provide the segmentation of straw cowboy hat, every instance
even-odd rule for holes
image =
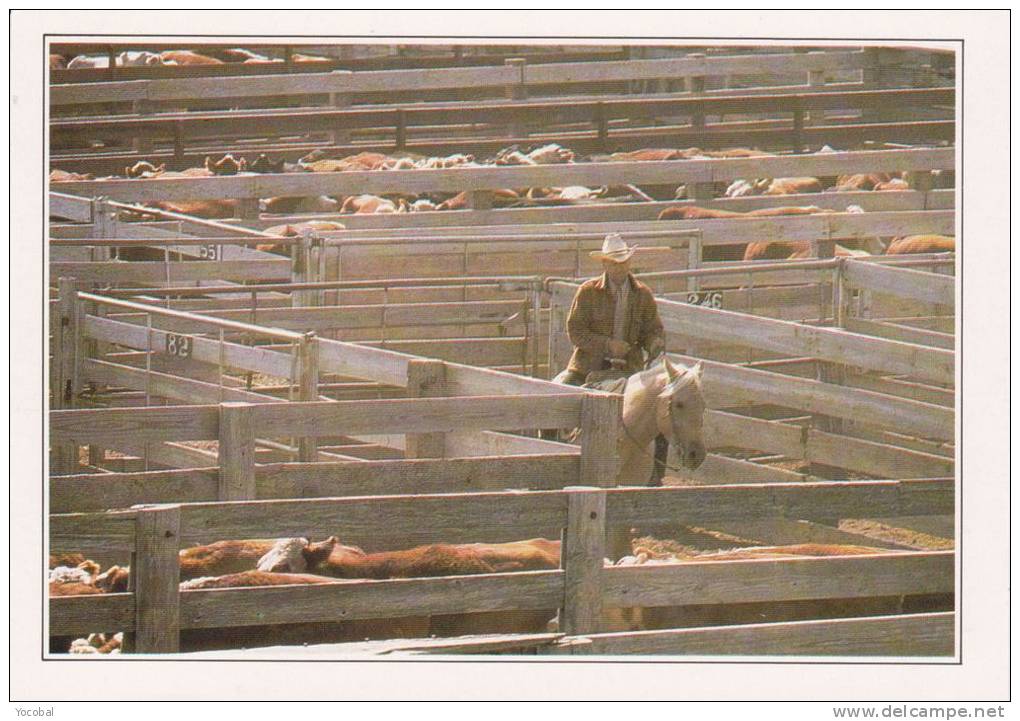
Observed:
[[[601,251],[591,251],[590,256],[597,260],[607,260],[619,263],[629,260],[638,246],[628,246],[620,234],[612,233],[605,237]]]

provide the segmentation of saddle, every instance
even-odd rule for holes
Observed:
[[[581,387],[612,393],[618,393],[623,394],[630,374],[625,371],[617,370],[601,370],[588,373],[584,382]]]

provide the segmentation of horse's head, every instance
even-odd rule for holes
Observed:
[[[703,416],[706,407],[702,391],[702,364],[700,360],[693,368],[674,367],[664,355],[663,363],[667,378],[665,387],[658,395],[656,405],[656,420],[658,429],[674,446],[684,466],[689,469],[697,469],[705,459],[706,451],[702,436]]]

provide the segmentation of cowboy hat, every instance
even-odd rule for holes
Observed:
[[[605,237],[601,251],[591,251],[590,256],[597,260],[608,260],[614,262],[621,263],[629,260],[638,246],[628,246],[620,234],[612,233]]]

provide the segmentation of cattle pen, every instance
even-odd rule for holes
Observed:
[[[49,91],[50,169],[48,200],[49,457],[47,538],[51,557],[78,554],[102,567],[131,567],[127,590],[49,597],[47,635],[60,641],[121,632],[126,653],[298,654],[309,650],[279,630],[318,629],[331,653],[396,656],[443,654],[910,657],[951,659],[956,649],[956,96],[952,53],[897,47],[624,48],[403,48],[387,54],[329,46],[254,46],[266,63],[118,67],[119,53],[170,50],[169,45],[55,45],[61,52],[106,56],[107,67],[51,70]],[[654,292],[670,363],[703,367],[705,461],[692,471],[669,456],[660,488],[618,485],[623,395],[551,382],[573,351],[566,321],[579,284],[601,272],[591,255],[612,232],[637,245],[633,273]],[[550,538],[560,543],[557,567],[473,574],[345,578],[312,585],[192,588],[179,575],[182,550],[229,540],[333,537],[373,555],[439,544],[495,544]],[[818,190],[740,195],[729,192],[742,179],[815,179]],[[909,255],[884,254],[897,238],[953,240]],[[267,212],[269,200],[311,198],[335,207]],[[749,248],[779,244],[803,248],[802,255],[749,259]],[[370,196],[393,212],[350,212],[347,200]],[[840,183],[851,176],[892,181],[888,190]],[[249,173],[256,155],[279,166]],[[224,175],[213,169],[221,156],[238,166]],[[377,156],[386,160],[372,167],[342,163]]]

